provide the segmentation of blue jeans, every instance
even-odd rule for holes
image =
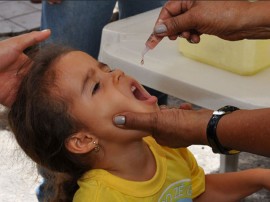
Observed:
[[[110,20],[117,0],[88,0],[84,1],[66,0],[61,0],[63,1],[59,4],[50,5],[47,1],[42,1],[42,12],[41,29],[51,28],[52,32],[52,36],[45,43],[50,43],[52,42],[70,46],[76,49],[86,52],[97,59],[99,51],[103,26],[104,27]],[[157,8],[162,6],[165,1],[153,0],[118,0],[119,18],[121,19]],[[49,184],[45,171],[40,168],[40,174],[44,177],[44,181],[37,190],[37,196],[39,201],[46,201],[45,196],[53,195],[51,193],[45,193],[51,190],[43,188]],[[157,96],[159,100],[159,104],[166,104],[167,100],[167,95],[155,90],[145,87],[151,94]]]

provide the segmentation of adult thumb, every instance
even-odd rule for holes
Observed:
[[[156,128],[157,124],[157,120],[158,116],[156,112],[148,113],[141,113],[129,112],[125,112],[114,116],[113,121],[114,124],[118,127],[128,129],[134,129],[141,130],[152,133],[152,134],[155,133]]]

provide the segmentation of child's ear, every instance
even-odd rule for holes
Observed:
[[[95,147],[97,147],[98,142],[96,137],[95,136],[90,134],[87,132],[79,132],[74,134],[65,141],[65,145],[68,151],[69,151],[73,153],[81,154],[89,152],[95,149]]]

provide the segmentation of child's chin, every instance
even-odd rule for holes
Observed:
[[[131,105],[125,108],[122,108],[121,111],[115,114],[119,114],[125,112],[142,113],[148,113],[155,112],[159,111],[159,108],[157,103],[151,105],[139,103],[139,105],[137,101],[137,103],[131,104],[129,104]]]
[[[155,106],[153,106],[153,112],[161,111],[160,110],[160,109],[158,105],[159,104],[155,104]]]
[[[157,104],[153,104],[153,105],[145,107],[144,108],[141,112],[142,113],[148,113],[155,112],[159,111],[159,108]]]

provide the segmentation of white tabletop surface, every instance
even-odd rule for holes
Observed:
[[[152,31],[156,19],[159,13],[160,9],[156,9],[148,12],[109,24],[103,29],[103,33],[99,60],[109,65],[113,68],[120,68],[127,74],[132,76],[145,85],[205,108],[216,109],[228,104],[243,108],[249,109],[266,107],[270,107],[270,90],[267,89],[270,85],[270,68],[262,71],[252,76],[242,76],[204,64],[195,61],[182,56],[178,50],[178,42],[163,39],[157,47],[146,54],[144,66],[140,64],[142,51],[145,46],[145,42]]]

